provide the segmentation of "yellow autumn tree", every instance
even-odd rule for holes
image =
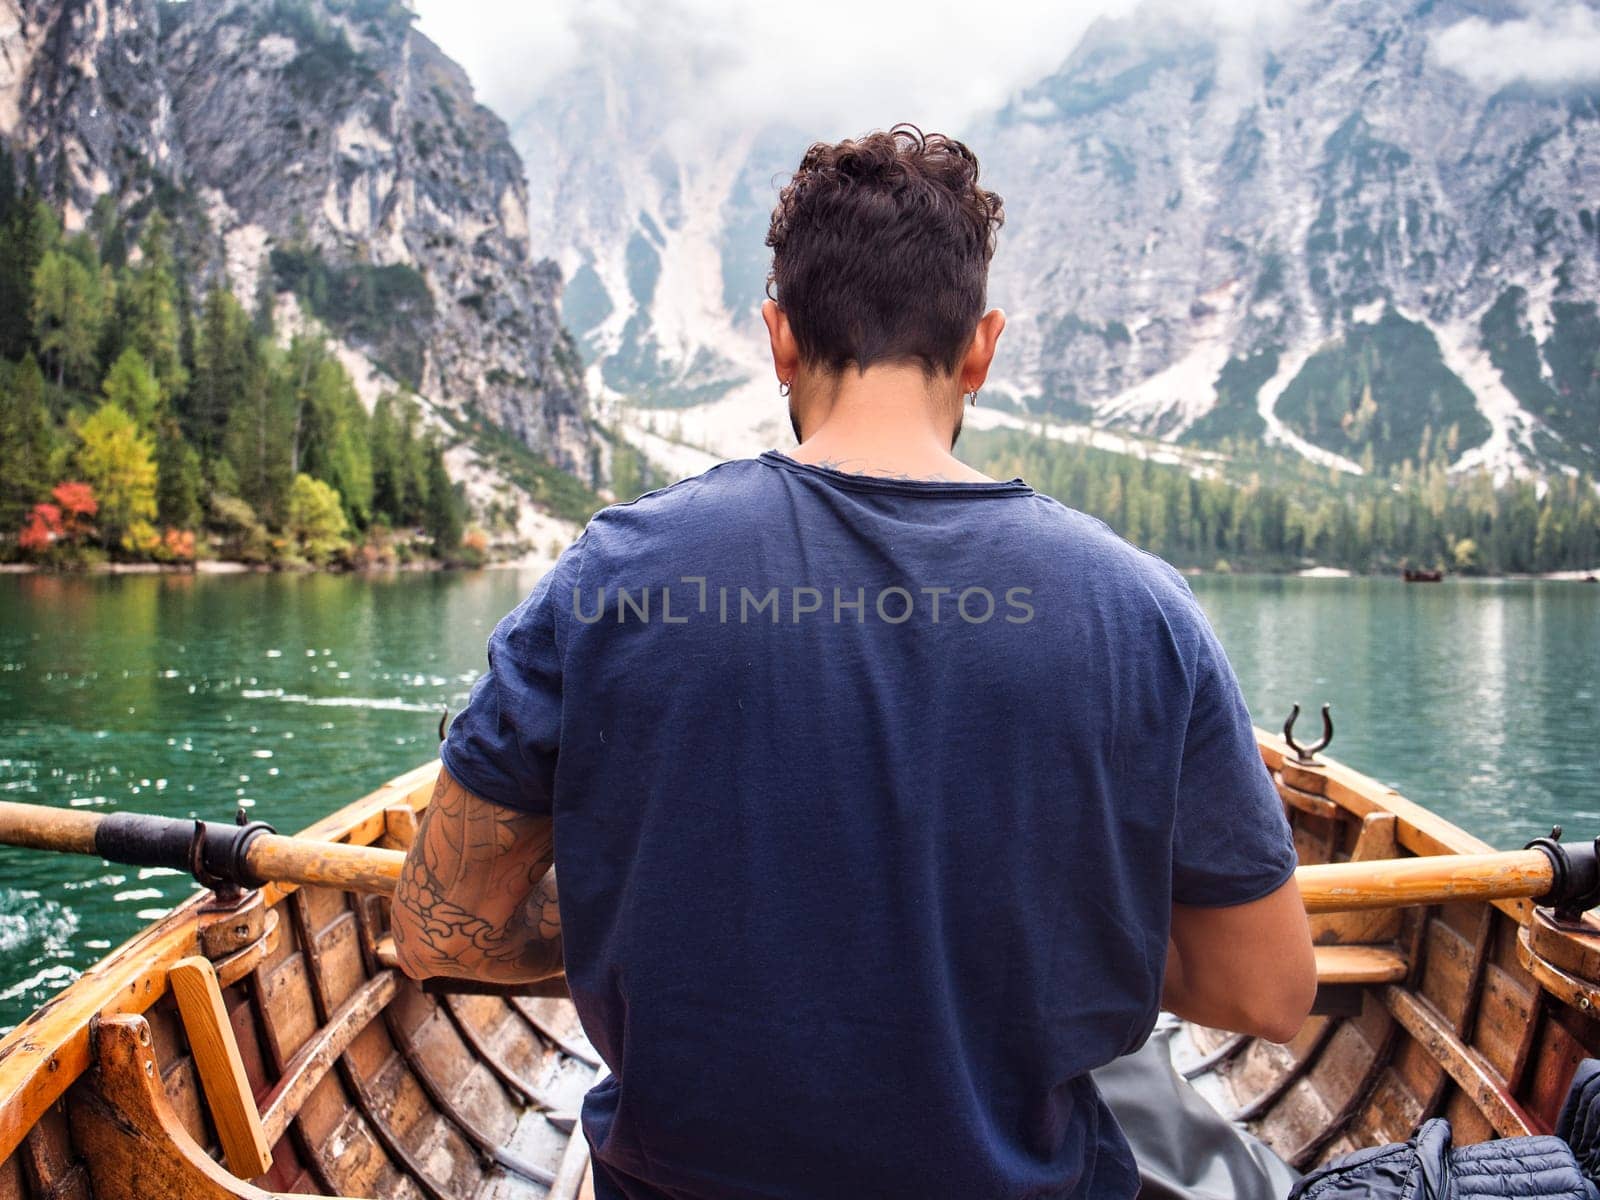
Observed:
[[[98,524],[105,545],[123,540],[136,523],[149,523],[157,513],[156,496],[157,473],[152,439],[141,431],[133,417],[114,401],[107,401],[77,428],[79,444],[76,454],[78,476],[92,487],[99,505]]]
[[[291,536],[306,559],[320,565],[338,553],[344,546],[344,535],[347,525],[340,493],[328,484],[302,473],[296,476],[289,493],[286,532]]]

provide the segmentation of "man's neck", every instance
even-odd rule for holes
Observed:
[[[840,374],[796,381],[793,411],[800,428],[801,443],[789,456],[797,460],[849,473],[894,478],[982,482],[990,479],[957,459],[950,451],[960,417],[960,396],[948,382],[929,379],[918,367],[882,366],[860,374],[848,369]]]

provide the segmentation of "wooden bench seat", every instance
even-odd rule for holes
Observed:
[[[1409,974],[1409,963],[1404,955],[1389,947],[1369,945],[1319,945],[1314,948],[1319,985],[1373,985],[1401,982]]]

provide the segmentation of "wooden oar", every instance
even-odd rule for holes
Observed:
[[[1539,848],[1477,855],[1447,855],[1303,866],[1296,873],[1307,912],[1315,913],[1546,896],[1557,878],[1551,858]],[[238,883],[281,882],[385,894],[393,892],[404,857],[400,851],[283,836],[262,829],[206,823],[198,852],[202,867],[220,877],[235,869]],[[41,849],[93,854],[118,862],[190,870],[196,855],[196,821],[134,814],[106,814],[0,801],[0,842]]]
[[[268,882],[331,887],[350,891],[389,894],[394,890],[404,858],[402,851],[277,835],[258,825],[245,827],[132,813],[99,813],[12,802],[0,802],[0,844],[95,855],[120,863],[192,871],[196,865],[210,877],[248,886]]]

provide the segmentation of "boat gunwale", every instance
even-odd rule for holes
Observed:
[[[22,1021],[0,1041],[0,1163],[14,1153],[40,1118],[91,1066],[90,1025],[92,1018],[142,1014],[168,992],[166,970],[181,958],[201,953],[200,939],[212,893],[201,889],[89,967],[71,984]],[[369,845],[385,833],[384,810],[402,802],[417,810],[424,806],[439,765],[435,759],[408,770],[299,831],[296,836],[322,841]],[[296,889],[296,885],[271,883],[261,889],[262,902],[269,910]]]

